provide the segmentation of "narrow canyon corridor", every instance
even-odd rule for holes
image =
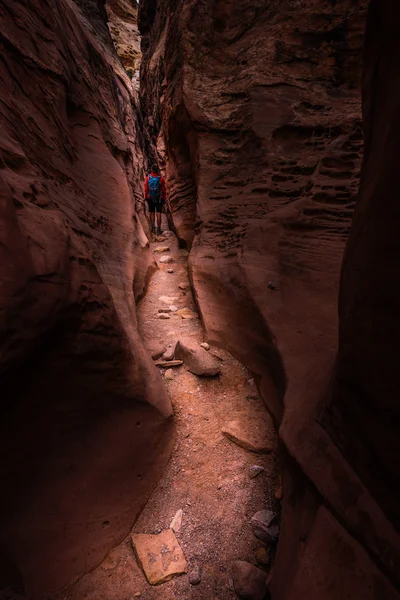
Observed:
[[[0,600],[400,600],[400,407],[398,396],[400,261],[398,174],[400,163],[400,5],[394,0],[0,0],[0,399]],[[152,233],[147,209],[163,205],[162,232]]]
[[[274,548],[255,537],[252,530],[251,519],[255,513],[266,508],[277,512],[279,508],[274,496],[276,488],[276,441],[272,423],[251,376],[245,367],[223,350],[210,348],[209,353],[216,353],[222,374],[212,377],[196,376],[184,366],[160,368],[173,404],[177,433],[175,446],[168,466],[133,529],[123,543],[112,550],[99,567],[83,577],[72,587],[62,591],[54,600],[105,600],[111,598],[122,600],[140,595],[144,600],[196,599],[215,598],[226,600],[235,598],[229,566],[233,561],[242,560],[269,564]],[[173,263],[160,263],[138,308],[139,330],[153,355],[174,346],[178,340],[191,339],[198,347],[203,341],[203,334],[191,295],[187,275],[187,251],[178,249],[177,241],[173,233],[168,231],[151,245],[157,259],[170,257]],[[131,533],[157,534],[168,528],[178,510],[183,512],[181,524],[176,534],[188,564],[188,573],[156,587],[149,585],[132,552]],[[191,585],[188,577],[199,568],[201,584]],[[240,437],[236,442],[224,436],[223,432]],[[252,477],[254,466],[262,467],[263,471]],[[253,447],[253,451],[241,447],[237,442]],[[159,313],[158,309],[168,311],[172,302],[173,312]],[[237,535],[232,532],[233,521]],[[160,320],[160,314],[169,317]]]

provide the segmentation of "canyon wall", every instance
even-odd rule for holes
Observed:
[[[226,347],[255,373],[261,392],[280,432],[283,488],[281,535],[271,581],[272,600],[399,598],[400,549],[396,488],[397,417],[394,369],[396,330],[385,310],[396,255],[394,178],[397,122],[394,108],[397,96],[389,91],[397,64],[393,58],[398,22],[389,20],[399,14],[394,2],[372,3],[366,54],[365,97],[367,145],[361,196],[345,260],[342,282],[339,355],[337,305],[341,264],[358,191],[363,145],[361,118],[361,66],[367,2],[318,0],[273,2],[241,0],[162,1],[145,0],[139,4],[139,26],[142,36],[141,104],[148,156],[157,155],[166,168],[169,198],[180,243],[190,248],[190,274],[208,340]],[[381,196],[390,209],[385,217],[378,211]],[[394,317],[396,293],[390,300]],[[390,110],[393,122],[384,119]],[[394,251],[387,264],[384,257]]]
[[[138,83],[138,74],[141,60],[140,39],[137,23],[138,6],[135,0],[107,0],[106,5],[108,24],[115,48],[125,69],[133,75],[133,81]]]
[[[102,560],[110,548],[125,537],[164,468],[173,442],[170,400],[136,329],[135,301],[143,294],[149,273],[154,266],[146,236],[136,214],[135,203],[141,197],[142,157],[138,142],[137,111],[130,83],[113,47],[107,26],[104,1],[0,0],[1,57],[0,62],[0,362],[2,407],[0,473],[1,483],[0,583],[37,598],[88,571]]]

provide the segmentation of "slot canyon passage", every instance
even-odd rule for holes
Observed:
[[[1,600],[235,600],[392,600],[400,598],[400,416],[398,394],[400,219],[397,182],[400,165],[400,4],[392,0],[123,0],[0,0],[0,358],[2,413],[1,427],[0,596]],[[152,162],[157,161],[166,179],[168,204],[161,235],[152,235],[143,204],[143,182]]]

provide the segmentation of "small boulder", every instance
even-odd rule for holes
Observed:
[[[268,288],[274,291],[276,291],[277,287],[275,283],[273,281],[269,281],[268,286]]]
[[[232,568],[232,574],[234,589],[237,595],[244,600],[266,600],[268,593],[268,589],[266,583],[267,579],[267,575],[265,572],[251,564],[244,561],[234,561]]]
[[[251,465],[253,466],[249,467],[248,472],[249,477],[253,479],[254,478],[256,477],[264,471],[264,467],[257,465]]]
[[[174,305],[170,305],[169,308],[170,312],[173,312],[174,313],[178,311],[178,307],[177,307]]]
[[[196,564],[189,572],[189,583],[192,585],[198,585],[201,581],[201,571],[200,567]]]
[[[171,311],[172,310],[168,307],[169,308],[162,308],[158,309],[158,313],[170,313]]]
[[[170,247],[166,246],[160,246],[156,248],[155,247],[154,252],[159,253],[169,252],[170,251]]]
[[[206,342],[201,343],[200,345],[204,350],[209,351],[210,349],[210,345]]]
[[[220,365],[202,348],[191,338],[185,338],[178,341],[175,352],[175,357],[184,361],[190,371],[196,375],[210,377],[218,375],[220,372]]]
[[[170,315],[165,313],[159,313],[158,316],[159,319],[161,319],[165,320],[170,319]]]
[[[160,257],[158,262],[162,264],[169,264],[174,262],[172,257],[169,255],[165,255]]]
[[[167,273],[172,274],[174,273],[174,270],[170,268],[167,270]]]
[[[278,539],[280,530],[278,520],[278,515],[272,511],[266,509],[257,512],[252,518],[251,520],[253,532],[256,537],[261,540],[270,543],[276,543]]]

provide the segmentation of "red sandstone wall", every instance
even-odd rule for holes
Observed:
[[[110,548],[125,536],[166,464],[172,441],[169,429],[170,403],[160,379],[143,347],[136,328],[135,299],[143,293],[146,277],[153,264],[146,237],[135,213],[135,199],[141,195],[141,163],[135,107],[128,80],[114,52],[107,29],[103,4],[82,0],[83,14],[73,2],[40,0],[0,1],[1,60],[0,69],[0,358],[2,412],[0,470],[2,489],[0,504],[1,552],[18,567],[28,592],[34,599],[96,566]],[[11,572],[6,561],[1,560],[5,581]]]
[[[337,352],[337,301],[341,263],[357,195],[362,149],[360,91],[362,43],[368,2],[262,2],[230,0],[168,3],[146,0],[140,5],[139,22],[143,38],[142,107],[150,115],[145,125],[150,152],[158,150],[167,167],[169,193],[178,235],[190,248],[191,276],[208,338],[225,346],[255,372],[264,398],[279,427],[282,449],[284,492],[281,535],[271,586],[273,600],[359,598],[398,598],[400,543],[396,525],[395,462],[391,457],[398,450],[395,426],[394,379],[380,387],[386,367],[373,375],[373,361],[387,344],[383,337],[373,352],[368,340],[377,334],[373,312],[382,306],[382,319],[386,319],[380,277],[381,262],[372,261],[372,240],[379,230],[386,252],[395,238],[384,239],[384,218],[377,219],[378,209],[364,209],[364,189],[345,263],[341,301],[341,329],[337,376],[332,394]],[[364,180],[392,181],[381,176],[370,159],[371,152],[389,170],[390,158],[381,153],[390,131],[383,116],[393,105],[383,98],[392,96],[380,81],[376,41],[367,56],[367,145]],[[381,85],[382,110],[378,112],[369,86]],[[363,235],[368,239],[366,257],[354,245]],[[368,138],[379,129],[385,133],[372,152],[373,142]],[[373,4],[372,31],[380,22],[378,4]],[[388,87],[395,76],[388,68],[381,76]],[[362,289],[371,296],[365,307],[359,294]],[[392,46],[385,49],[396,69]],[[381,401],[388,411],[377,417]],[[372,267],[374,276],[358,279]],[[384,268],[389,286],[390,267]],[[377,439],[372,437],[376,421]],[[364,232],[371,227],[371,239]]]

